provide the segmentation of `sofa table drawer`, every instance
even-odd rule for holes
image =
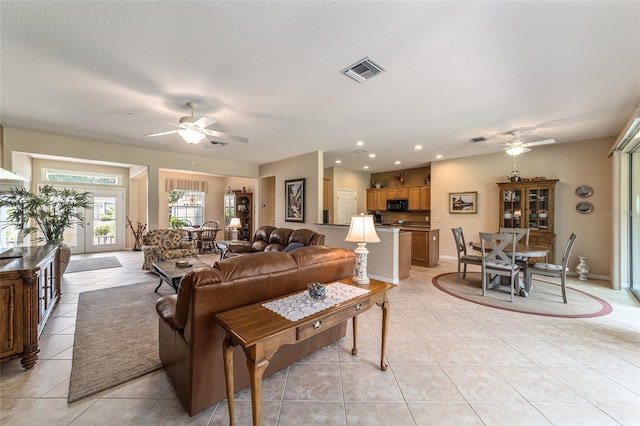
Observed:
[[[371,301],[369,297],[356,303],[346,306],[338,311],[318,319],[310,323],[297,327],[297,340],[303,340],[313,335],[336,325],[355,316],[356,315],[367,310],[371,307]]]

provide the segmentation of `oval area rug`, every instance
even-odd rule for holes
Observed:
[[[510,302],[510,286],[499,286],[492,289],[488,289],[486,297],[482,297],[481,273],[466,273],[467,279],[460,279],[460,283],[456,283],[456,272],[438,275],[432,279],[433,285],[440,290],[457,298],[484,306],[528,314],[553,317],[576,318],[587,318],[608,315],[612,310],[611,305],[605,301],[588,293],[567,286],[567,295],[568,303],[564,304],[562,298],[562,292],[559,284],[544,280],[534,279],[529,297],[523,297],[514,295],[513,302]]]

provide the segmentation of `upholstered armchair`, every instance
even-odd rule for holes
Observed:
[[[198,253],[197,245],[197,241],[187,241],[183,240],[181,231],[176,229],[158,229],[149,231],[145,237],[142,249],[144,256],[143,270],[152,270],[151,264],[154,262],[180,258],[197,257]]]

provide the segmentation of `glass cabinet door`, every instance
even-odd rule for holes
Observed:
[[[549,227],[549,196],[550,196],[548,188],[531,188],[527,190],[528,227],[533,230],[546,231]]]
[[[522,197],[522,190],[518,189],[513,189],[511,190],[506,190],[502,192],[502,210],[501,227],[514,228],[521,228],[523,225],[522,216],[523,212]]]

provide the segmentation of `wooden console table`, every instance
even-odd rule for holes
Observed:
[[[262,376],[268,365],[269,361],[281,346],[296,343],[351,318],[353,326],[353,344],[352,355],[357,355],[357,316],[376,304],[382,308],[381,358],[380,365],[381,370],[386,370],[387,366],[384,360],[389,309],[387,294],[395,285],[371,279],[368,286],[355,286],[369,290],[369,292],[297,321],[291,321],[262,306],[266,301],[238,308],[214,315],[214,319],[226,330],[227,336],[223,345],[225,374],[230,424],[234,423],[233,347],[237,345],[241,346],[245,352],[250,379],[252,405],[253,425],[259,425],[261,417],[261,396]],[[339,280],[340,283],[352,285],[351,279]]]
[[[38,339],[43,330],[47,320],[61,295],[59,244],[53,243],[41,246],[25,247],[27,253],[24,257],[0,260],[0,360],[5,361],[20,357],[22,368],[29,369],[34,367],[37,361],[39,352]]]

